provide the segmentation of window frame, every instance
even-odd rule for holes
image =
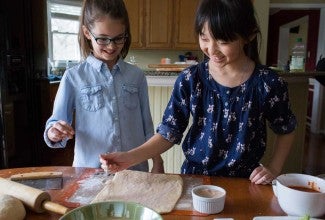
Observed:
[[[53,45],[53,35],[54,33],[67,34],[72,34],[74,33],[56,32],[58,31],[52,32],[52,18],[65,19],[69,20],[78,21],[79,23],[79,17],[81,16],[67,14],[63,13],[51,13],[51,4],[58,4],[70,6],[80,7],[81,10],[82,5],[82,1],[80,0],[47,0],[47,20],[48,26],[47,24],[48,30],[48,58],[49,62],[54,62],[54,57],[53,50],[54,52]]]

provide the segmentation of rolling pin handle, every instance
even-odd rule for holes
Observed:
[[[64,215],[65,214],[70,210],[68,208],[57,203],[56,203],[49,201],[44,201],[42,204],[42,208],[45,210],[60,214]]]

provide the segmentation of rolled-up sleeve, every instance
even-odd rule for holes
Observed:
[[[47,121],[45,126],[45,130],[43,136],[44,136],[44,140],[47,145],[52,148],[62,148],[66,146],[67,140],[63,140],[55,143],[50,140],[49,139],[47,135],[48,130],[53,126],[53,124],[60,120],[66,121],[67,123],[71,124],[73,119],[73,115],[74,105],[73,97],[75,97],[73,88],[69,81],[67,74],[68,75],[69,74],[65,73],[62,78],[56,95],[53,107],[53,111],[51,116]]]
[[[287,84],[282,78],[279,78],[272,87],[271,91],[265,104],[266,113],[266,117],[269,122],[269,127],[277,134],[287,134],[292,132],[296,129],[297,125],[297,121],[295,116],[292,111],[290,105]]]
[[[189,110],[190,102],[190,81],[186,78],[186,74],[184,71],[177,79],[174,86],[171,97],[165,110],[163,115],[162,122],[158,125],[157,132],[161,135],[167,140],[175,144],[180,144],[181,140],[182,140],[183,134],[188,125],[190,114],[190,108]]]

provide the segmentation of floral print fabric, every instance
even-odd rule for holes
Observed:
[[[248,177],[258,165],[266,149],[266,122],[268,121],[271,129],[277,134],[284,134],[291,133],[296,127],[296,119],[290,108],[287,86],[286,82],[273,71],[261,65],[256,66],[254,72],[248,80],[239,86],[231,88],[220,85],[212,78],[208,71],[208,62],[202,62],[183,71],[176,81],[172,94],[160,125],[157,130],[164,138],[174,143],[180,143],[184,132],[188,125],[190,117],[192,115],[192,122],[188,132],[182,143],[182,147],[186,158],[181,169],[181,173],[188,174],[197,174],[227,176]]]

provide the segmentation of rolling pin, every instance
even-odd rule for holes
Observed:
[[[69,209],[57,203],[51,202],[51,198],[49,193],[38,189],[21,184],[10,180],[5,179],[0,177],[0,193],[10,195],[18,199],[24,203],[24,205],[25,205],[34,211],[38,213],[41,213],[45,211],[45,210],[57,213],[62,215],[69,211]]]

